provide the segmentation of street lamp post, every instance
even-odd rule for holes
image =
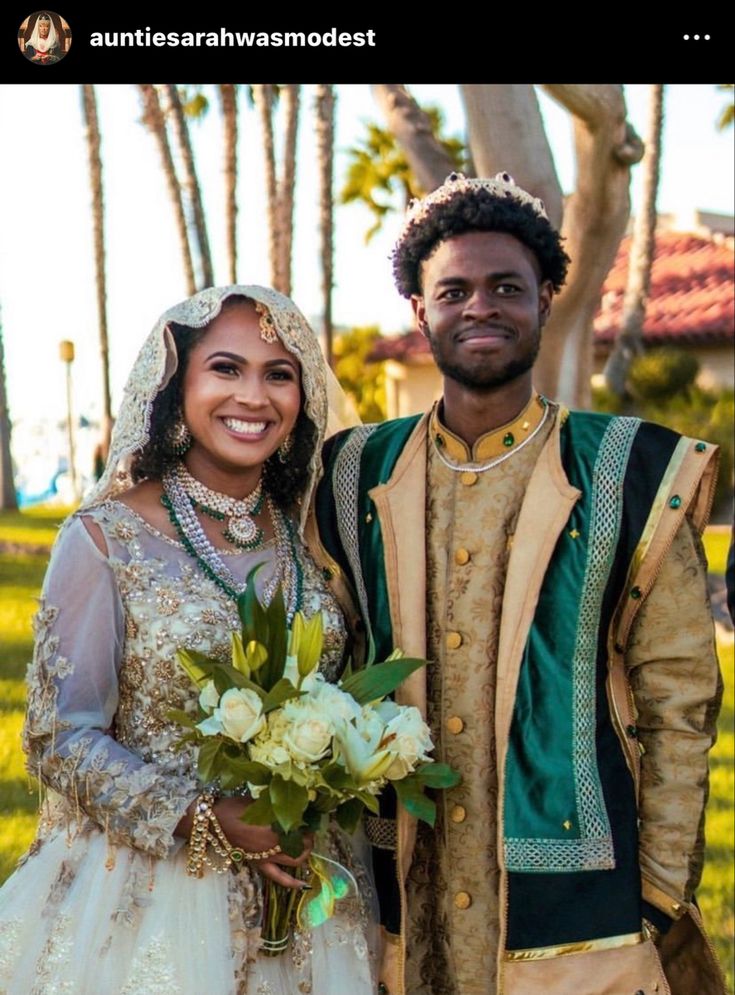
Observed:
[[[79,492],[76,465],[75,445],[73,423],[71,367],[75,357],[75,350],[73,340],[62,340],[59,345],[60,358],[66,366],[67,424],[69,471],[74,499],[79,500]]]

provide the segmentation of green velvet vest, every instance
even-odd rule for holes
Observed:
[[[664,428],[634,419],[571,412],[561,430],[561,459],[570,484],[582,491],[564,530],[579,533],[577,542],[559,540],[549,563],[528,637],[519,676],[505,770],[504,855],[509,891],[507,948],[514,951],[639,932],[641,923],[640,871],[638,866],[637,814],[633,782],[611,717],[606,692],[608,631],[626,579],[631,560],[680,436]],[[381,532],[367,491],[388,480],[418,417],[355,429],[336,438],[325,455],[327,471],[316,500],[321,539],[353,583],[366,626],[371,660],[382,660],[393,647]],[[396,895],[391,866],[380,856],[376,866],[384,922],[390,929],[397,924]],[[636,597],[636,588],[624,595]]]

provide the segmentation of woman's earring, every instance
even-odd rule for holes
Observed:
[[[289,461],[293,448],[293,435],[289,434],[280,445],[277,451],[278,460],[283,464],[287,463]]]
[[[172,454],[178,457],[182,456],[190,449],[192,442],[192,436],[182,416],[179,416],[170,428],[167,434],[167,445]]]

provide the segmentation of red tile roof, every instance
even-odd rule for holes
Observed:
[[[650,295],[644,327],[644,338],[649,344],[720,345],[735,342],[735,312],[733,296],[733,244],[698,235],[664,230],[657,234]],[[628,256],[631,241],[628,236],[622,242],[615,262],[604,284],[601,307],[594,321],[594,343],[605,351],[615,337],[622,314],[622,303],[627,278]],[[412,331],[399,336],[387,338],[377,343],[369,358],[373,361],[391,359],[401,362],[409,362],[430,352],[428,342],[418,331]]]
[[[735,313],[733,297],[733,244],[696,235],[671,231],[657,233],[650,296],[644,326],[644,338],[649,344],[714,345],[726,344],[735,341]],[[605,281],[601,307],[594,321],[594,344],[603,346],[614,340],[622,315],[622,303],[626,284],[630,237],[622,242],[614,265]]]

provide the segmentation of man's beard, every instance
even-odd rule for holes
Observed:
[[[539,328],[534,342],[530,344],[525,354],[516,357],[500,368],[490,369],[468,369],[444,355],[431,332],[427,326],[426,333],[435,362],[443,376],[469,389],[480,393],[492,390],[515,380],[533,368],[540,350],[541,336]]]

